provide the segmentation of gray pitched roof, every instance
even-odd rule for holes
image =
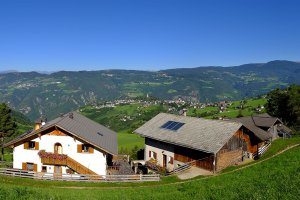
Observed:
[[[23,134],[4,145],[8,146],[17,142],[25,139],[29,137],[37,134],[51,127],[56,126],[66,131],[97,147],[107,152],[115,155],[118,154],[117,137],[117,133],[99,124],[76,112],[72,112],[73,117],[69,117],[70,113],[66,114],[51,121],[47,123],[39,129]]]
[[[268,128],[272,126],[278,121],[282,123],[278,118],[270,116],[269,114],[266,113],[262,114],[256,115],[252,117],[254,122],[256,126],[263,127],[268,127]]]
[[[263,141],[268,139],[272,137],[273,136],[269,133],[263,130],[256,125],[252,117],[251,116],[249,117],[245,117],[237,118],[232,121],[234,121],[242,123],[245,127],[254,133],[259,139],[263,140]]]
[[[203,151],[211,153],[217,153],[235,133],[239,130],[242,125],[241,123],[228,121],[210,120],[204,119],[191,117],[174,115],[172,114],[160,113],[142,126],[134,131],[137,134],[150,138],[165,142],[170,143],[189,148]],[[162,128],[160,127],[169,121],[174,121],[178,122],[185,123],[182,127],[175,131]]]

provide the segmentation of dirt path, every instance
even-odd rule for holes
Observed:
[[[278,152],[270,157],[256,162],[236,169],[228,172],[217,174],[196,179],[182,181],[170,183],[166,183],[151,185],[131,186],[118,186],[108,187],[102,186],[94,187],[68,186],[64,187],[54,186],[50,188],[72,189],[97,189],[101,190],[112,189],[129,189],[134,187],[135,188],[155,187],[163,186],[183,184],[206,179],[218,176],[220,176],[236,172],[249,167],[256,165],[271,159],[289,150],[298,146],[300,146],[300,144],[296,144],[294,145],[288,146],[288,147]]]

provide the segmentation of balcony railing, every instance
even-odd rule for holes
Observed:
[[[44,164],[55,165],[67,165],[67,160],[66,158],[61,160],[52,158],[48,158],[44,157],[45,158],[41,158],[41,162]]]
[[[40,150],[42,151],[38,151],[40,152],[38,153],[41,159],[41,161],[43,164],[58,165],[67,165],[67,160],[68,156],[64,154],[60,154],[47,152],[44,150]]]

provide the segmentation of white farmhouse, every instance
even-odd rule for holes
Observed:
[[[118,154],[117,143],[117,134],[111,130],[83,116],[76,112],[71,112],[46,123],[41,120],[36,121],[35,128],[34,130],[23,134],[6,144],[5,146],[13,148],[13,168],[47,173],[68,174],[68,173],[104,175],[107,173],[107,167],[111,164],[112,156]]]

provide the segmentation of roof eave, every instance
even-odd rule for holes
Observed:
[[[153,137],[146,135],[143,134],[135,131],[133,131],[133,133],[143,136],[143,137],[152,139],[163,142],[171,144],[176,145],[187,148],[192,149],[199,151],[201,151],[207,153],[215,154],[215,152],[205,150],[196,148],[183,144],[169,141],[155,138],[156,137]]]

